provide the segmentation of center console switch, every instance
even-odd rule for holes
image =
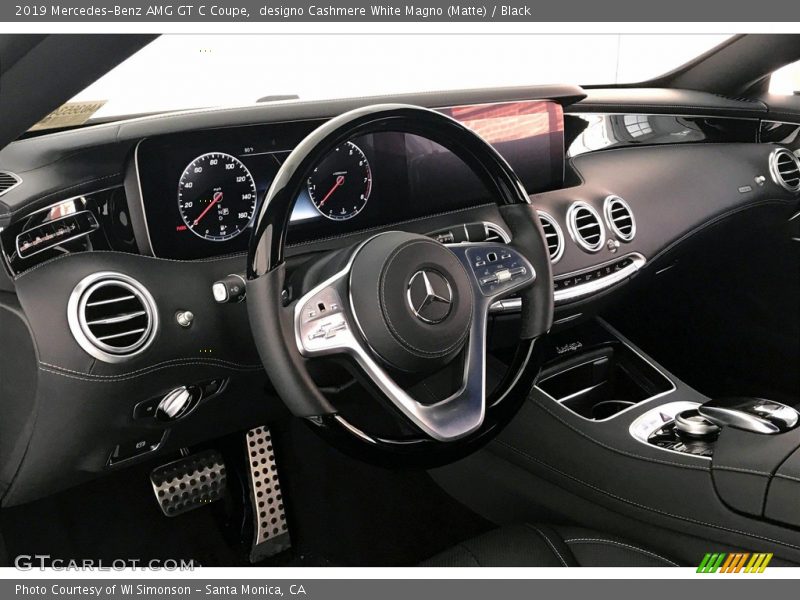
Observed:
[[[701,417],[697,411],[698,403],[682,401],[677,401],[655,407],[636,418],[629,428],[631,435],[639,441],[656,446],[665,450],[709,458],[713,455],[714,443],[720,431],[719,427]]]
[[[800,421],[800,414],[793,408],[779,402],[758,398],[751,398],[733,397],[713,400],[705,403],[698,408],[699,413],[704,417],[721,426],[730,426],[757,433],[772,435],[785,432],[797,426]]]

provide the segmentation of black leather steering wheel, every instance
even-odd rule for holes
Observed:
[[[535,340],[550,330],[553,314],[553,294],[550,261],[541,227],[523,185],[508,164],[489,144],[459,122],[432,110],[403,105],[375,105],[352,111],[326,122],[299,144],[282,165],[265,198],[252,234],[248,259],[247,304],[253,335],[265,368],[278,393],[293,414],[309,419],[332,442],[367,459],[428,466],[454,460],[484,443],[508,421],[528,395],[540,367]],[[288,283],[283,251],[292,208],[310,171],[335,147],[358,136],[388,131],[416,134],[440,144],[462,159],[483,181],[497,203],[512,236],[510,243],[461,243],[446,246],[426,236],[397,231],[383,232],[314,262]],[[346,357],[406,432],[393,438],[355,426],[332,405],[313,380],[308,367],[317,357]],[[519,347],[504,379],[489,394],[486,375],[486,331],[490,304],[513,293],[522,296],[522,306]],[[461,367],[462,376],[456,390],[440,400],[426,402],[413,398],[402,384],[408,377]],[[489,253],[494,260],[486,266]]]

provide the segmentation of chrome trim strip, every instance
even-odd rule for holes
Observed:
[[[134,151],[134,166],[136,177],[136,187],[138,194],[138,203],[141,210],[141,217],[143,221],[146,239],[146,246],[144,254],[155,257],[156,256],[153,249],[152,240],[149,228],[146,209],[142,190],[139,163],[139,151],[140,145],[146,140],[142,139],[136,145]],[[134,228],[134,238],[138,246],[139,241],[136,237]]]
[[[570,301],[597,293],[625,280],[643,267],[646,262],[645,257],[638,253],[631,253],[627,255],[611,261],[607,261],[598,265],[554,278],[559,280],[593,271],[626,258],[632,258],[631,264],[617,271],[589,282],[566,289],[556,290],[554,294],[555,303]]]
[[[579,318],[584,314],[582,313],[577,313],[561,318],[554,321],[553,325],[558,325],[566,323],[574,320]]]
[[[90,210],[82,210],[56,219],[39,224],[23,231],[16,236],[15,241],[16,254],[20,259],[25,260],[42,252],[56,248],[67,243],[89,235],[100,229],[100,225],[95,216]],[[20,246],[20,237],[29,232],[45,225],[57,224],[61,221],[78,216],[85,213],[90,215],[94,224],[89,231],[82,232],[70,237],[60,240],[54,244],[34,251],[23,256]]]

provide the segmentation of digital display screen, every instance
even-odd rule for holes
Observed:
[[[552,101],[522,101],[516,102],[463,106],[440,110],[469,127],[495,148],[504,157],[520,178],[529,194],[556,189],[562,186],[564,175],[564,119],[562,106]]]
[[[300,141],[323,122],[319,120],[246,126],[166,135],[144,140],[137,150],[138,175],[147,227],[154,255],[166,258],[189,259],[241,252],[247,249],[250,230],[268,189],[283,161]],[[356,138],[336,149],[307,175],[307,184],[300,192],[292,214],[288,240],[291,244],[363,230],[491,202],[491,194],[467,165],[448,150],[426,138],[400,132],[384,132]],[[518,175],[530,194],[560,187],[563,183],[564,154],[563,115],[560,104],[549,101],[530,101],[445,108],[439,111],[464,123],[496,148]]]

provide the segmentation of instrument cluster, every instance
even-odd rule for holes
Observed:
[[[143,140],[137,147],[134,164],[140,206],[146,231],[138,246],[159,258],[193,259],[246,251],[251,228],[271,182],[291,150],[322,122],[317,120],[246,126],[171,134]],[[476,175],[448,150],[424,138],[400,132],[385,132],[361,136],[336,146],[310,171],[296,201],[289,231],[289,244],[403,222],[407,220],[491,202],[491,196]],[[488,139],[515,168],[531,192],[558,185],[563,174],[563,122],[559,106],[549,102],[530,102],[442,109]]]

